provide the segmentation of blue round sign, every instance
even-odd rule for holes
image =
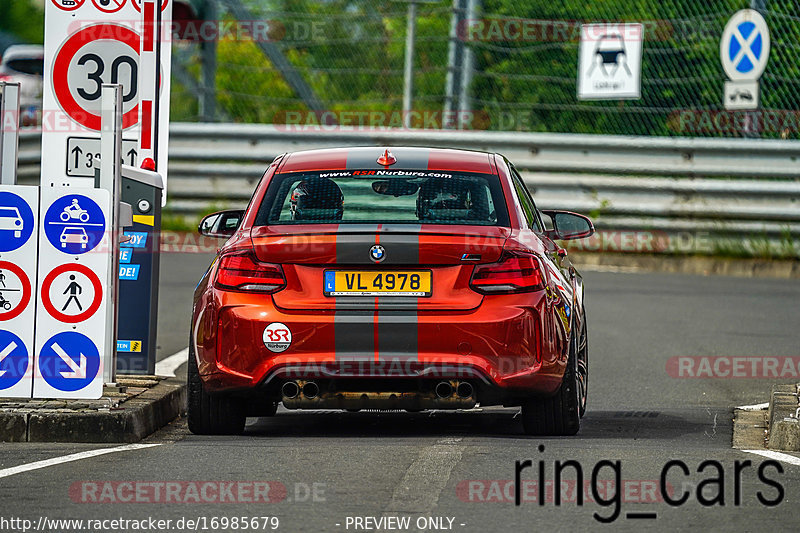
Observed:
[[[44,345],[38,357],[39,372],[46,382],[54,388],[62,391],[73,392],[84,388],[90,384],[98,374],[100,366],[100,356],[97,348],[91,339],[80,333],[69,331],[57,334],[49,339]]]
[[[763,16],[757,11],[750,9],[744,9],[735,13],[726,24],[720,43],[720,59],[725,72],[731,81],[755,81],[761,76],[765,69],[769,58],[770,46],[770,35],[769,28]]]
[[[22,246],[28,241],[32,234],[34,229],[34,222],[33,213],[29,205],[19,196],[10,192],[2,191],[0,194],[0,252],[7,252],[15,250]]]
[[[28,370],[29,360],[29,355],[26,347],[22,340],[14,334],[8,331],[0,330],[0,391],[7,389],[17,384],[26,374]]]
[[[745,74],[751,72],[759,61],[762,53],[763,41],[761,34],[756,30],[756,26],[753,22],[747,21],[737,25],[737,31],[730,41],[729,50],[729,57],[737,71]]]
[[[96,202],[85,196],[78,194],[70,194],[62,197],[53,202],[46,212],[43,222],[45,233],[51,244],[58,250],[70,255],[82,254],[91,251],[102,241],[106,227],[105,217],[101,209]]]

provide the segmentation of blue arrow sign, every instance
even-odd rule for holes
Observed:
[[[82,389],[90,384],[98,374],[100,366],[100,356],[97,348],[91,339],[80,333],[70,331],[57,334],[49,339],[41,350],[38,360],[40,374],[50,386],[58,390],[72,392]]]
[[[106,227],[105,217],[101,208],[94,201],[87,197],[79,194],[70,194],[62,197],[53,202],[46,212],[43,222],[46,236],[52,245],[57,249],[67,254],[74,255],[86,253],[92,250],[102,241]]]
[[[19,248],[26,243],[31,236],[34,228],[34,221],[32,209],[20,196],[10,192],[0,192],[0,252],[7,252],[15,250]]]
[[[8,331],[0,330],[0,391],[7,389],[15,385],[24,377],[28,370],[29,360],[28,350],[22,340],[14,334]]]

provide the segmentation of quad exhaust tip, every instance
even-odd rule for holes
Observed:
[[[472,385],[468,382],[462,382],[458,384],[456,389],[456,393],[458,397],[464,399],[472,397],[474,390]]]
[[[319,388],[317,384],[313,381],[309,381],[303,385],[302,390],[303,395],[308,399],[316,398],[319,394]]]
[[[297,383],[293,381],[287,381],[282,387],[282,393],[284,397],[292,399],[297,397],[300,393],[300,389]]]
[[[447,381],[443,381],[438,383],[435,388],[435,392],[438,398],[442,399],[446,399],[452,396],[453,392],[453,387],[451,383]]]

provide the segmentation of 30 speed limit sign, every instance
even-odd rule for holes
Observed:
[[[53,68],[54,91],[60,108],[73,120],[89,130],[100,131],[100,98],[102,83],[121,83],[123,90],[123,128],[129,128],[138,122],[138,65],[140,36],[128,27],[111,24],[99,24],[85,27],[69,37],[57,53]]]
[[[140,109],[148,109],[140,104],[142,87],[155,86],[155,67],[148,72],[140,58],[143,47],[143,34],[152,36],[143,22],[142,6],[153,0],[48,0],[46,5],[44,85],[42,130],[42,151],[50,156],[42,160],[42,186],[94,186],[93,172],[97,167],[89,162],[88,171],[78,172],[75,165],[76,151],[75,138],[83,139],[78,149],[83,150],[99,142],[101,123],[101,89],[103,84],[116,83],[122,85],[124,138],[138,142],[140,135]],[[159,106],[149,106],[158,110],[158,122],[154,123],[152,114],[148,116],[147,124],[158,124],[158,153],[167,153],[169,116],[171,44],[168,30],[160,31],[163,42],[158,60],[160,75]],[[162,8],[161,19],[163,28],[170,28],[173,0],[155,0]],[[158,169],[166,184],[166,158],[159,159]],[[125,154],[139,151],[127,149]]]

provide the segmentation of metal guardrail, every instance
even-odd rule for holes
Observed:
[[[684,232],[784,242],[800,238],[800,141],[741,139],[666,138],[527,133],[514,132],[405,130],[261,125],[172,123],[170,130],[169,209],[174,213],[197,216],[217,207],[245,205],[265,169],[275,156],[288,151],[344,146],[399,145],[459,148],[503,153],[517,166],[541,207],[569,209],[593,215],[600,229],[646,229],[671,233]],[[39,134],[24,131],[20,139],[20,181],[36,181],[39,171]]]

